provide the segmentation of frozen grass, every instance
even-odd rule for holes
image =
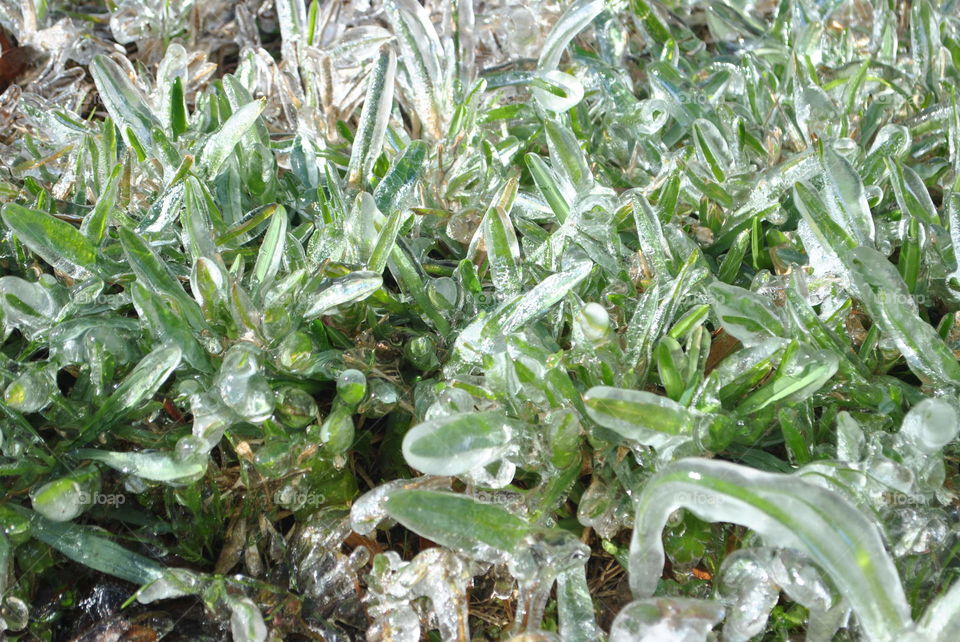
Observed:
[[[611,2],[533,3],[391,0],[387,2],[0,1],[1,46],[0,309],[0,627],[10,639],[93,639],[122,634],[176,639],[563,640],[841,639],[943,641],[960,639],[956,504],[960,312],[960,18],[956,1]]]

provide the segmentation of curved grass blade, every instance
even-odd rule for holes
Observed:
[[[575,36],[585,29],[604,8],[604,0],[579,0],[570,6],[552,28],[545,41],[538,62],[538,68],[543,71],[549,71],[557,68],[564,51]]]
[[[794,475],[768,473],[722,461],[692,458],[679,461],[653,476],[643,487],[636,504],[636,518],[630,553],[630,582],[634,595],[639,598],[652,596],[665,564],[662,531],[671,513],[678,508],[686,508],[705,521],[736,523],[757,532],[770,545],[800,550],[821,567],[851,606],[867,636],[878,641],[894,641],[910,622],[910,610],[894,563],[885,549],[877,522],[837,493],[808,483]]]
[[[461,413],[426,421],[415,426],[404,436],[402,447],[404,458],[411,467],[427,474],[438,475],[460,475],[480,468],[501,458],[511,446],[511,441],[521,425],[498,410],[475,413]]]

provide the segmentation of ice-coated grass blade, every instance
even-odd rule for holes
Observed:
[[[574,37],[586,28],[594,18],[604,10],[604,0],[579,0],[569,6],[561,17],[554,25],[544,42],[538,62],[538,68],[543,71],[549,71],[557,68],[564,51]]]
[[[7,227],[13,231],[19,240],[53,267],[75,278],[82,279],[98,273],[97,261],[98,254],[95,246],[75,227],[44,212],[13,203],[6,203],[0,211],[0,216]]]
[[[137,234],[126,228],[120,228],[118,234],[128,263],[140,283],[153,293],[165,295],[176,301],[188,322],[196,329],[204,328],[204,324],[200,310],[195,301],[188,296],[179,282],[171,273],[168,267],[152,248]]]
[[[400,57],[405,67],[416,111],[430,138],[438,141],[443,135],[444,114],[441,110],[440,97],[444,84],[442,59],[443,51],[439,37],[424,8],[413,0],[387,0],[384,5],[385,13],[395,32],[400,51]]]
[[[498,561],[503,554],[511,554],[519,550],[524,537],[532,529],[526,522],[499,506],[480,502],[465,496],[447,492],[413,489],[400,489],[390,493],[385,505],[386,513],[412,531],[441,545],[470,555],[477,559],[494,562]]]
[[[399,243],[394,245],[388,263],[391,272],[401,287],[414,301],[436,330],[445,336],[450,330],[450,324],[428,298],[427,294],[425,276],[419,268],[412,256]]]
[[[298,52],[302,46],[308,44],[305,40],[307,35],[307,23],[305,4],[300,0],[278,0],[276,4],[276,11],[282,37],[282,53],[284,60],[293,65],[297,64],[299,56]]]
[[[112,211],[115,205],[118,193],[120,173],[122,165],[118,164],[113,168],[107,183],[99,197],[92,211],[86,216],[81,224],[80,230],[93,244],[98,245],[104,240]]]
[[[774,379],[752,394],[737,407],[737,412],[744,415],[759,411],[778,401],[790,398],[799,402],[798,397],[810,394],[824,385],[837,371],[839,360],[834,353],[826,351],[818,351],[815,358],[811,358],[797,368],[792,368],[790,372],[784,372],[783,364]]]
[[[160,563],[132,552],[110,540],[94,534],[91,529],[67,523],[54,522],[24,508],[13,505],[15,511],[29,518],[31,534],[39,540],[57,550],[70,559],[100,572],[140,585],[152,582],[160,578],[164,569]]]
[[[584,399],[588,414],[592,420],[628,439],[658,448],[663,448],[681,441],[693,439],[698,419],[696,414],[671,399],[645,391],[599,386],[587,390]]]
[[[828,146],[824,149],[821,161],[824,173],[824,199],[833,220],[846,230],[858,244],[872,246],[875,234],[873,220],[861,180],[849,162]]]
[[[557,576],[557,605],[559,624],[559,630],[564,640],[572,642],[591,642],[602,639],[603,633],[597,624],[592,597],[587,582],[585,565],[580,565],[564,571]]]
[[[288,224],[288,217],[285,209],[280,205],[278,211],[272,216],[271,221],[259,250],[251,278],[251,284],[253,288],[258,290],[268,286],[273,280],[279,269],[285,247]]]
[[[530,152],[525,157],[526,164],[539,190],[559,221],[564,222],[569,215],[570,205],[559,185],[556,177],[551,169],[541,157]]]
[[[770,337],[786,337],[786,331],[774,305],[767,299],[748,290],[717,281],[706,289],[712,300],[712,307],[722,322],[724,329],[746,345],[755,345]]]
[[[639,598],[651,596],[661,575],[664,562],[662,531],[671,513],[678,508],[686,508],[705,521],[734,523],[756,531],[769,545],[792,548],[804,553],[824,571],[850,605],[866,635],[876,641],[896,640],[910,622],[910,612],[894,562],[885,549],[877,523],[837,493],[812,485],[793,475],[769,473],[722,461],[692,458],[679,461],[653,476],[644,486],[636,502],[636,518],[630,553],[630,582],[634,595]]]
[[[712,123],[704,119],[699,119],[693,123],[693,135],[696,148],[699,157],[706,165],[718,183],[723,183],[726,179],[727,173],[733,164],[733,159],[727,144],[718,128]]]
[[[155,337],[161,341],[169,341],[181,349],[185,361],[198,370],[208,373],[211,369],[206,353],[198,341],[195,334],[196,330],[189,325],[185,318],[187,314],[178,301],[172,309],[163,296],[136,282],[130,287],[131,297],[143,324],[150,329]],[[188,299],[187,304],[194,309],[198,306],[196,302]]]
[[[940,225],[940,219],[935,206],[924,183],[914,170],[895,159],[887,159],[887,165],[897,202],[901,210],[909,214],[918,220],[933,225]]]
[[[205,454],[193,458],[180,459],[175,454],[163,452],[116,452],[88,449],[78,449],[75,453],[78,457],[100,462],[126,474],[132,474],[146,480],[169,483],[181,481],[192,481],[203,475],[206,470],[207,459]]]
[[[91,62],[89,68],[99,93],[100,98],[114,122],[118,125],[121,132],[132,131],[141,145],[149,143],[152,139],[152,130],[161,128],[161,123],[145,103],[141,94],[131,83],[126,74],[114,61],[104,55],[96,55]]]
[[[674,262],[670,248],[664,235],[662,225],[656,213],[642,194],[636,193],[631,196],[633,215],[641,251],[652,269],[655,277],[666,278],[672,275]]]
[[[499,411],[487,411],[476,413],[463,413],[426,421],[412,428],[404,437],[402,447],[404,458],[411,467],[424,473],[436,475],[459,475],[479,468],[497,460],[511,447],[511,440],[522,426]]]
[[[266,99],[259,99],[244,106],[231,115],[216,132],[212,134],[205,144],[197,164],[200,171],[208,178],[213,178],[218,174],[224,163],[233,152],[235,147],[249,130],[253,127],[266,105]]]
[[[319,317],[338,306],[363,300],[367,298],[382,286],[382,278],[380,274],[368,271],[359,271],[335,279],[316,293],[309,294],[306,308],[302,318],[311,319]]]
[[[391,48],[383,47],[370,75],[367,92],[352,150],[348,172],[348,183],[355,188],[363,188],[368,184],[373,166],[380,153],[393,102],[396,65],[396,56]]]
[[[420,177],[423,170],[428,146],[422,141],[413,141],[405,149],[402,155],[396,159],[388,172],[376,187],[373,196],[378,209],[383,213],[388,216],[401,206],[413,189]]]
[[[863,247],[852,251],[848,267],[851,272],[853,290],[864,305],[873,320],[894,342],[909,366],[916,373],[942,386],[960,386],[960,365],[957,358],[936,332],[935,328],[922,320],[918,314],[916,302],[893,265],[877,251]]]
[[[939,642],[949,642],[960,638],[960,582],[955,582],[950,588],[936,598],[927,608],[918,624],[919,635],[924,639]]]
[[[576,138],[571,130],[551,119],[546,121],[544,125],[551,157],[556,167],[562,170],[569,182],[579,191],[587,191],[594,180],[584,154]]]
[[[100,407],[71,445],[75,447],[86,443],[108,427],[127,412],[137,407],[155,394],[160,387],[181,362],[182,352],[179,347],[161,344],[143,358],[134,368]]]
[[[517,189],[516,179],[511,179],[504,188],[494,205],[487,212],[481,226],[494,285],[501,295],[507,297],[517,294],[522,286],[522,276],[520,258],[520,248],[514,228],[509,216],[510,206]]]
[[[793,194],[794,202],[803,218],[808,224],[820,243],[825,247],[833,251],[836,256],[843,256],[848,251],[858,247],[859,243],[842,221],[836,221],[831,215],[826,204],[819,194],[806,185],[798,182],[794,187]]]
[[[396,208],[388,217],[380,231],[373,249],[367,264],[368,270],[376,273],[381,274],[385,268],[396,243],[397,235],[404,219],[403,211]]]

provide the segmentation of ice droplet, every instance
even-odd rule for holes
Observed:
[[[223,403],[243,419],[252,423],[260,423],[270,417],[274,407],[274,395],[262,372],[257,348],[249,343],[238,343],[231,347],[223,361],[217,381],[217,386]]]
[[[68,521],[74,519],[92,505],[91,497],[100,491],[100,476],[99,469],[94,466],[86,466],[68,475],[44,484],[30,493],[32,503],[34,510],[51,520],[59,522]]]
[[[955,439],[960,425],[956,411],[948,402],[937,398],[928,398],[915,405],[905,416],[898,434],[923,454],[930,455],[938,452],[947,444]]]
[[[51,395],[55,389],[55,380],[45,371],[33,367],[22,374],[7,387],[4,393],[4,401],[12,408],[26,414],[39,411],[50,402]]]
[[[580,523],[585,526],[591,527],[596,531],[598,536],[604,539],[612,539],[621,528],[618,510],[620,495],[618,486],[609,486],[595,477],[593,481],[583,494],[579,503],[577,516]]]

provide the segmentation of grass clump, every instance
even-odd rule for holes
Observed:
[[[10,639],[88,639],[116,635],[194,639],[543,640],[781,639],[954,640],[960,628],[955,496],[960,285],[960,117],[954,87],[960,76],[955,3],[726,3],[581,0],[525,6],[468,2],[181,3],[125,0],[111,3],[1,2],[4,62],[0,307],[0,624]]]

